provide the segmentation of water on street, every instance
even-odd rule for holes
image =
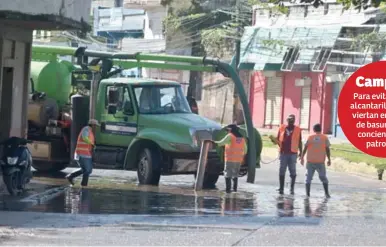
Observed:
[[[64,177],[65,173],[52,177],[36,174],[34,181],[63,189],[44,200],[37,200],[31,204],[29,200],[10,203],[0,213],[0,225],[4,226],[0,232],[0,242],[5,245],[14,244],[25,244],[38,245],[50,242],[61,245],[66,244],[82,244],[87,239],[87,244],[122,245],[303,245],[336,245],[381,244],[386,241],[384,237],[386,208],[386,187],[384,182],[341,173],[329,172],[331,199],[325,199],[322,187],[316,175],[314,179],[310,199],[305,198],[303,170],[300,166],[294,196],[289,195],[289,180],[287,176],[285,196],[277,195],[277,168],[274,164],[257,170],[256,184],[246,184],[246,177],[240,178],[239,192],[228,194],[224,193],[224,180],[221,176],[216,189],[194,192],[193,188],[194,180],[193,176],[166,176],[161,178],[160,187],[137,185],[134,172],[95,170],[88,189],[69,187]]]

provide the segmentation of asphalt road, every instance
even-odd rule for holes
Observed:
[[[385,223],[386,201],[384,182],[335,172],[328,173],[332,198],[326,201],[323,196],[322,186],[315,175],[310,199],[305,201],[304,182],[304,168],[298,166],[298,181],[296,185],[296,196],[277,196],[277,164],[268,164],[257,170],[256,184],[246,184],[245,177],[241,179],[238,193],[226,196],[223,192],[224,182],[222,176],[218,183],[218,190],[207,191],[196,193],[192,192],[193,176],[170,176],[161,178],[161,184],[158,188],[137,186],[135,182],[135,172],[95,170],[90,190],[86,193],[77,188],[68,190],[57,198],[23,211],[0,211],[0,245],[7,245],[126,245],[156,245],[160,246],[213,245],[240,246],[247,245],[386,245]],[[35,179],[56,184],[64,184],[65,180],[59,177],[48,180],[41,178]],[[286,184],[286,194],[290,185]]]

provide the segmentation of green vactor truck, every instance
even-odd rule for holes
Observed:
[[[29,107],[29,125],[28,138],[35,141],[29,147],[34,159],[34,168],[41,171],[55,172],[67,167],[72,159],[78,133],[90,118],[98,119],[102,126],[95,128],[96,143],[93,159],[96,168],[136,170],[140,184],[158,185],[161,175],[196,174],[200,152],[201,140],[211,138],[219,139],[225,134],[220,124],[193,113],[190,108],[179,82],[141,78],[127,78],[119,76],[121,68],[125,69],[138,67],[163,68],[216,72],[216,62],[204,62],[204,58],[145,54],[130,55],[88,51],[84,48],[69,48],[34,46],[33,51],[33,61],[31,65],[31,97]],[[254,182],[255,167],[259,167],[262,142],[259,134],[247,121],[246,126],[242,126],[243,132],[248,139],[248,143],[254,152],[248,152],[247,161],[241,170],[240,176],[248,175],[248,182]],[[208,163],[204,180],[204,187],[213,187],[222,173],[224,166],[222,157],[223,149],[214,147],[208,154]],[[53,55],[72,55],[78,59],[78,66],[64,61],[59,62],[52,59]],[[89,63],[89,58],[95,58]],[[113,65],[121,67],[114,69]],[[159,63],[164,61],[169,63]]]

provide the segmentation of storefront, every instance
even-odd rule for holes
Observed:
[[[331,120],[332,90],[332,85],[326,84],[325,75],[326,60],[318,59],[321,53],[320,42],[327,46],[332,46],[340,30],[339,26],[335,27],[321,28],[294,27],[276,28],[247,27],[241,42],[241,64],[254,64],[250,82],[250,107],[255,127],[275,129],[281,124],[286,122],[286,117],[290,114],[295,114],[296,122],[303,130],[312,131],[312,126],[317,123],[322,123],[322,132],[328,134],[332,132]],[[272,45],[266,44],[266,40],[279,43]]]

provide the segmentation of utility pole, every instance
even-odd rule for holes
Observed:
[[[237,38],[235,44],[235,69],[238,74],[239,74],[238,66],[240,61],[241,38],[241,23],[242,23],[240,18],[241,6],[241,2],[239,2],[243,0],[236,0],[236,36]],[[234,86],[233,101],[233,122],[234,122],[238,120],[237,114],[238,116],[238,100],[239,102],[238,94],[236,86]]]

